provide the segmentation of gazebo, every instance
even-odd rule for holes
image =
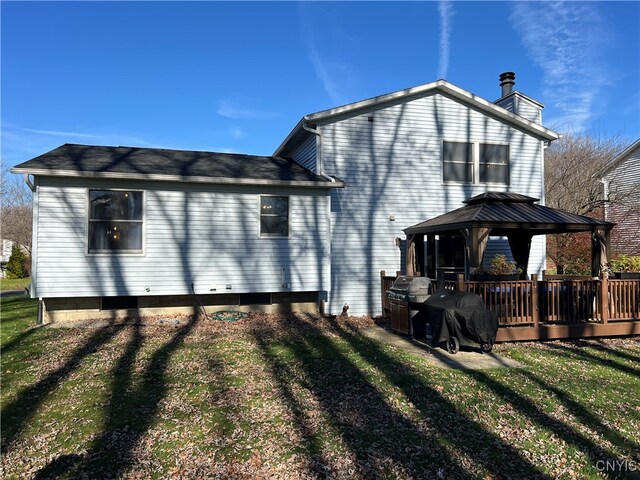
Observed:
[[[410,227],[404,230],[407,237],[406,267],[407,275],[417,275],[425,272],[424,246],[425,236],[446,235],[461,236],[464,240],[465,275],[468,279],[471,274],[481,267],[489,236],[503,236],[507,238],[515,262],[526,273],[528,264],[532,237],[538,235],[583,232],[591,232],[592,240],[592,275],[599,278],[607,267],[610,233],[615,224],[551,208],[537,204],[539,199],[515,193],[487,192],[468,199],[463,202],[465,206]]]

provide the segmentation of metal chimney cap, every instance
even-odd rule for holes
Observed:
[[[505,72],[499,75],[500,85],[502,89],[502,97],[510,95],[513,91],[513,87],[515,83],[515,72]]]
[[[514,82],[515,78],[515,73],[513,72],[508,71],[500,74],[499,78],[501,82],[511,81]]]

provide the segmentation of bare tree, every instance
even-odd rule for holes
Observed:
[[[621,184],[612,185],[608,200],[605,196],[601,174],[606,166],[626,145],[619,137],[599,138],[588,135],[569,134],[552,144],[545,154],[545,173],[546,205],[558,209],[595,218],[604,218],[604,205],[620,205],[628,203],[630,198],[628,188]],[[574,234],[548,236],[548,255],[558,268],[558,273],[582,273],[589,271],[588,260],[584,254],[584,239],[579,238]],[[637,201],[632,208],[639,208]],[[640,186],[634,186],[639,190]]]
[[[4,161],[1,161],[1,187],[2,191],[1,195],[0,222],[1,238],[11,240],[26,248],[29,253],[31,252],[32,238],[32,192],[26,185],[21,177],[10,173],[9,167],[5,165]]]

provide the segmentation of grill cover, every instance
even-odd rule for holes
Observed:
[[[452,336],[457,337],[461,345],[485,344],[492,346],[495,341],[498,325],[497,315],[487,309],[481,297],[475,293],[447,290],[439,290],[428,298],[421,309],[426,321],[430,323],[434,342],[445,342]]]

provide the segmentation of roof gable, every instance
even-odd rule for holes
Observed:
[[[626,148],[621,152],[603,168],[602,172],[600,176],[604,177],[613,170],[620,164],[623,162],[635,152],[635,150],[640,148],[640,138]]]
[[[474,108],[491,117],[499,120],[542,140],[551,141],[561,138],[559,134],[538,124],[513,113],[468,91],[462,89],[444,80],[438,81],[386,94],[333,108],[306,115],[298,123],[274,153],[274,155],[281,155],[289,142],[305,134],[304,125],[314,125],[319,123],[332,121],[344,115],[355,115],[367,109],[383,107],[393,103],[401,102],[424,96],[440,93],[463,104]]]

